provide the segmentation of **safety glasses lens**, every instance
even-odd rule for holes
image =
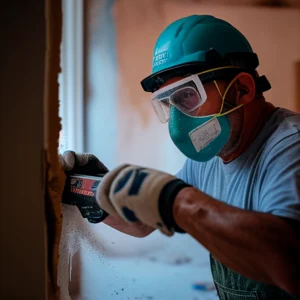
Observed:
[[[201,104],[201,99],[199,94],[194,88],[190,87],[186,87],[178,90],[171,95],[170,99],[170,103],[172,104],[184,113],[189,113],[193,111],[198,108]]]

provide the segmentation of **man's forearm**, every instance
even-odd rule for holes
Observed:
[[[299,242],[295,232],[286,221],[273,215],[246,211],[226,204],[216,200],[201,192],[193,188],[185,188],[179,192],[175,200],[173,208],[174,217],[177,224],[201,243],[205,247],[209,250],[214,257],[233,270],[249,278],[263,282],[276,285],[290,293],[299,295],[300,284],[299,271],[299,252],[300,254]]]

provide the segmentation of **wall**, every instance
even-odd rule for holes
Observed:
[[[184,157],[173,144],[168,133],[168,125],[160,123],[156,115],[152,106],[149,94],[144,92],[140,85],[140,81],[151,73],[152,53],[155,41],[160,33],[167,24],[166,15],[166,7],[164,2],[156,1],[135,1],[133,5],[129,5],[129,1],[120,1],[117,2],[114,8],[114,17],[116,29],[116,41],[118,64],[118,76],[119,80],[118,97],[118,128],[122,128],[119,132],[117,148],[123,150],[118,152],[117,163],[127,162],[149,166],[167,171],[171,173],[175,173],[180,169],[184,162]]]
[[[117,94],[118,81],[117,72],[117,61],[115,43],[115,31],[113,19],[111,12],[114,1],[110,0],[89,0],[84,2],[85,16],[84,15],[85,29],[84,37],[85,41],[84,49],[85,57],[85,89],[84,93],[85,111],[85,150],[93,153],[101,158],[108,168],[112,168],[116,165],[117,147],[117,142],[119,133],[117,121]]]
[[[185,159],[173,145],[168,136],[167,127],[159,123],[151,105],[148,95],[143,92],[139,83],[143,76],[150,71],[147,59],[151,56],[154,40],[166,24],[164,18],[159,12],[160,4],[150,5],[144,1],[134,1],[90,0],[85,2],[85,86],[85,151],[91,152],[97,155],[110,169],[124,162],[146,165],[166,170],[172,173],[178,172]],[[142,38],[143,34],[147,35],[147,39]],[[127,4],[134,3],[134,7]],[[156,143],[161,145],[159,149]]]
[[[43,110],[45,54],[45,12],[44,1],[7,1],[1,4],[0,14],[1,58],[0,87],[0,203],[0,239],[1,243],[0,252],[0,299],[46,299],[46,271],[44,203],[43,171],[42,167],[43,157]]]

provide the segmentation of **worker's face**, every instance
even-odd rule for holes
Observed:
[[[223,98],[224,98],[223,111],[224,112],[236,106],[237,106],[236,91],[237,86],[234,81],[226,94],[226,91],[231,81],[221,80],[214,81],[204,84],[205,91],[207,95],[207,99],[201,106],[201,110],[196,110],[193,114],[193,116],[206,116],[219,113],[222,105]],[[243,110],[244,109],[240,108],[228,114],[228,116],[230,123],[230,137],[227,143],[222,150],[219,156],[226,155],[235,150],[239,146],[239,142],[243,124]],[[170,84],[182,79],[182,77],[176,77],[167,81],[162,87],[164,87]]]

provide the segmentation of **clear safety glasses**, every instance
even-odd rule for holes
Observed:
[[[205,88],[200,79],[201,75],[214,71],[227,68],[237,68],[235,67],[220,67],[222,68],[213,69],[189,76],[159,89],[152,94],[152,103],[161,122],[163,123],[168,122],[171,104],[183,113],[189,116],[195,117],[215,115],[227,114],[234,110],[238,109],[241,106],[233,107],[226,107],[226,112],[222,113],[224,105],[227,106],[224,102],[224,98],[232,84],[233,81],[229,84],[224,93],[224,95],[222,95],[218,85],[215,80],[205,83]],[[208,105],[204,105],[207,99],[207,94],[205,89],[209,88],[210,85],[213,85],[218,93],[218,99]]]
[[[170,105],[172,105],[179,109],[183,113],[190,116],[196,116],[198,108],[206,102],[207,96],[204,88],[201,82],[199,77],[196,75],[191,75],[191,76],[175,82],[154,92],[152,95],[152,103],[156,111],[161,122],[167,122],[169,118]]]

